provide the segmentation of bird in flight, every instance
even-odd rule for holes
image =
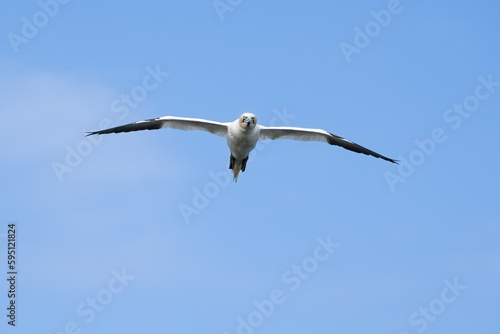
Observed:
[[[186,130],[203,130],[227,138],[227,143],[230,149],[230,160],[229,169],[233,169],[234,180],[236,181],[240,171],[245,171],[250,152],[255,148],[258,140],[263,139],[276,139],[281,138],[305,141],[321,141],[326,142],[331,145],[336,145],[351,151],[368,155],[398,164],[397,160],[393,160],[348,140],[321,129],[315,129],[292,127],[268,127],[257,124],[257,119],[255,115],[251,113],[243,113],[236,121],[224,123],[201,119],[169,116],[146,120],[98,131],[88,132],[87,136],[145,130],[154,130],[162,128],[172,128]]]

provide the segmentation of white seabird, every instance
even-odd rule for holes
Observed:
[[[145,130],[154,130],[162,128],[173,128],[185,130],[204,130],[217,135],[225,136],[231,153],[229,169],[233,170],[234,178],[235,182],[241,169],[243,173],[246,168],[246,164],[248,160],[249,154],[255,147],[259,139],[272,139],[283,138],[307,141],[322,141],[334,145],[340,146],[348,150],[368,155],[386,160],[393,163],[397,163],[397,161],[386,157],[339,136],[333,134],[321,129],[315,129],[292,127],[268,127],[257,124],[257,119],[255,115],[251,113],[244,113],[236,121],[224,123],[201,119],[169,116],[141,121],[94,132],[89,132],[86,136]]]

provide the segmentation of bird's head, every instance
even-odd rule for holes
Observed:
[[[257,119],[255,115],[251,113],[244,113],[240,116],[239,121],[239,123],[240,127],[244,130],[252,129],[256,126],[257,122]]]

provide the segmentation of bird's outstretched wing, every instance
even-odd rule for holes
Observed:
[[[331,145],[335,145],[340,146],[348,150],[369,155],[389,161],[393,163],[398,163],[397,161],[386,157],[348,140],[325,131],[321,129],[312,129],[292,127],[270,127],[260,126],[260,139],[275,139],[279,138],[292,139],[306,141],[321,141],[329,143]]]
[[[103,130],[90,132],[86,136],[95,135],[135,131],[146,130],[154,130],[162,128],[173,128],[185,130],[203,130],[222,136],[226,136],[229,123],[223,123],[201,119],[169,116],[158,118],[150,119],[111,128]]]

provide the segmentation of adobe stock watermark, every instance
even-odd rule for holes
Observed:
[[[146,66],[145,71],[147,72],[142,78],[141,83],[131,88],[130,92],[121,94],[120,97],[113,100],[110,105],[111,112],[117,115],[120,120],[123,120],[129,116],[130,112],[138,107],[140,103],[146,99],[149,93],[157,89],[164,80],[170,73],[164,72],[160,69],[160,65],[156,65],[154,68],[150,66]],[[83,162],[84,158],[90,155],[95,147],[99,146],[105,137],[97,135],[93,136],[83,137],[76,145],[72,146],[68,145],[65,147],[66,153],[64,160],[60,161],[53,161],[51,165],[54,172],[59,182],[63,182],[65,174],[71,173]],[[113,122],[110,118],[106,117],[100,120],[98,126],[101,130],[112,126]]]
[[[317,271],[321,263],[325,263],[341,245],[332,241],[331,234],[325,238],[319,237],[316,240],[316,245],[310,255],[302,259],[298,264],[294,264],[283,272],[281,276],[281,282],[287,288],[276,288],[271,290],[268,295],[269,297],[259,301],[254,299],[252,307],[253,310],[243,317],[239,316],[236,320],[237,324],[235,334],[253,334],[255,330],[263,325],[266,319],[272,316],[278,306],[284,304],[287,300],[287,291],[294,292],[298,290],[303,282],[311,278],[313,273]],[[223,334],[230,334],[227,331]]]
[[[24,44],[28,44],[30,40],[36,37],[41,29],[47,25],[51,19],[53,19],[59,12],[62,7],[70,2],[70,0],[41,0],[37,2],[40,9],[33,14],[30,18],[23,16],[21,19],[22,23],[20,31],[20,34],[12,32],[7,33],[7,37],[14,52],[17,53],[20,51],[19,47]]]
[[[400,161],[397,174],[389,171],[384,172],[384,177],[389,187],[392,192],[396,191],[396,185],[403,183],[415,172],[416,168],[422,165],[428,157],[435,153],[438,145],[444,143],[448,138],[447,132],[449,131],[442,127],[436,127],[430,133],[429,137],[420,140],[415,138],[414,142],[417,148],[408,154],[407,158],[400,155],[396,158]],[[465,97],[461,103],[456,103],[450,108],[444,111],[442,118],[445,123],[449,124],[452,130],[457,131],[462,125],[464,120],[468,119],[472,114],[478,110],[482,102],[490,98],[500,85],[500,81],[494,81],[492,73],[487,76],[478,76],[479,84],[476,85],[473,93]]]
[[[51,332],[48,334],[76,334],[81,333],[84,327],[90,323],[96,318],[97,314],[103,312],[110,304],[118,294],[122,293],[131,281],[135,280],[135,277],[130,275],[125,272],[125,268],[122,268],[120,272],[116,270],[111,271],[112,278],[108,282],[106,286],[90,297],[87,297],[85,301],[77,305],[76,309],[76,313],[81,319],[74,321],[68,321],[64,326],[62,330],[53,333]]]
[[[203,187],[193,187],[193,196],[190,204],[180,203],[178,206],[179,211],[185,223],[190,225],[192,216],[198,216],[220,193],[224,189],[232,182],[232,171],[228,169],[224,169],[217,172],[210,171],[208,174],[210,180]],[[296,115],[288,113],[286,107],[284,107],[280,110],[275,108],[271,111],[274,115],[269,122],[269,126],[282,126],[289,125],[292,119],[296,117]],[[258,141],[254,150],[250,153],[248,163],[254,160],[259,151],[263,151],[271,141]]]
[[[224,15],[228,12],[233,12],[235,8],[236,8],[242,4],[243,0],[216,0],[212,2],[212,4],[220,20],[222,21],[225,19]]]
[[[410,326],[418,333],[422,333],[427,330],[431,323],[435,322],[438,318],[441,315],[448,309],[451,304],[455,302],[460,295],[467,289],[467,286],[459,283],[456,276],[452,282],[447,279],[443,281],[445,286],[441,291],[438,297],[433,299],[425,306],[421,307],[410,315],[408,321]],[[408,331],[402,331],[398,334],[412,334]]]
[[[399,0],[389,0],[385,9],[377,10],[371,10],[370,15],[372,19],[364,24],[362,28],[355,26],[353,30],[355,33],[351,44],[343,41],[338,45],[347,63],[350,64],[353,56],[355,54],[359,55],[363,49],[369,46],[373,39],[380,35],[381,32],[390,25],[395,16],[401,14],[404,8],[404,7]]]

